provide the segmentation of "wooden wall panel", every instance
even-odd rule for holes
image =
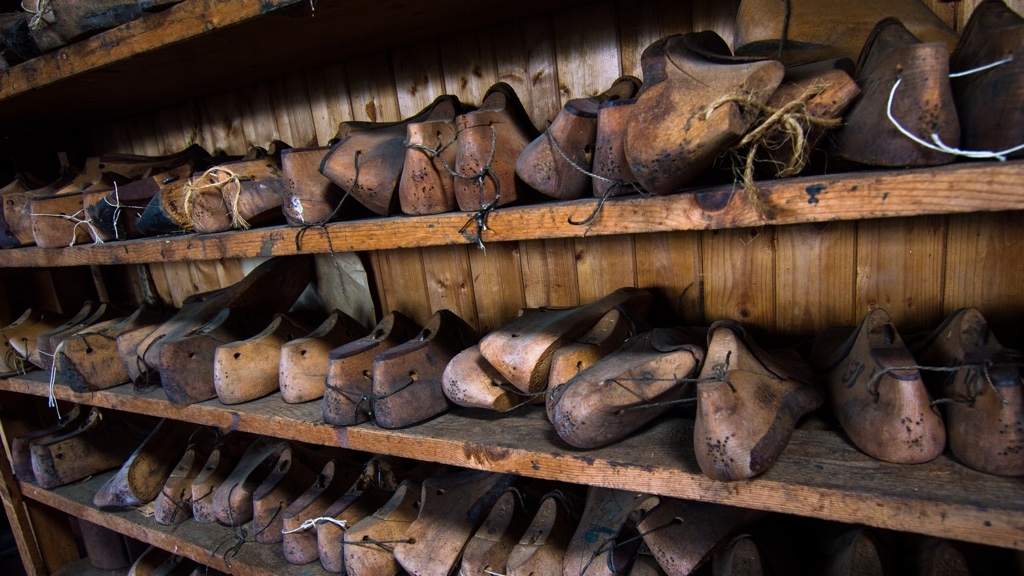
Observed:
[[[697,1],[691,2],[692,10],[692,23],[694,31],[715,30],[731,47],[733,44],[735,15],[741,0]]]
[[[294,147],[303,147],[312,145],[317,142],[317,135],[312,113],[305,77],[300,74],[293,74],[270,84],[270,92],[280,139]]]
[[[558,12],[553,16],[554,28],[559,31],[555,38],[555,48],[561,105],[573,98],[594,96],[608,89],[621,72],[615,16],[615,5],[611,2],[604,2]]]
[[[325,146],[337,133],[340,122],[352,120],[353,115],[349,97],[346,72],[343,63],[325,69],[309,71],[305,74],[308,93],[316,136],[318,145]]]
[[[419,250],[373,251],[370,256],[383,315],[395,309],[422,324],[428,320],[433,311],[430,307],[423,267],[423,260]]]
[[[823,225],[812,224],[776,227],[776,331],[808,337],[812,336],[823,327],[856,324],[854,311],[856,262],[856,224],[849,222],[836,222]]]
[[[552,121],[560,109],[552,27],[550,17],[542,16],[497,27],[494,31],[494,48],[497,65],[498,80],[508,83],[520,97],[536,129],[543,130]]]
[[[471,32],[446,36],[440,40],[445,89],[448,93],[457,95],[462,101],[475,105],[480,104],[486,92],[497,80],[498,75],[495,60],[492,35],[487,29]]]
[[[386,122],[402,120],[390,60],[386,54],[380,54],[346,62],[346,66],[350,100],[354,120]]]
[[[431,103],[436,97],[445,93],[444,81],[439,52],[436,42],[426,42],[393,51],[392,58],[399,108],[403,118],[412,116]]]
[[[962,307],[973,306],[979,308],[997,330],[997,335],[1013,333],[1024,336],[1020,321],[1024,316],[1024,257],[1024,229],[1021,225],[1021,213],[999,213],[950,216],[949,220],[945,259],[945,290],[942,305],[944,315]]]
[[[945,216],[881,220],[866,220],[858,223],[857,240],[857,292],[856,313],[858,318],[878,306],[887,310],[901,333],[927,329],[941,321],[945,252]]]
[[[595,301],[621,287],[636,286],[635,256],[633,236],[625,235],[619,236],[606,236],[576,239],[574,243],[580,303],[584,304]]]
[[[637,287],[648,289],[656,296],[653,316],[658,324],[677,323],[688,325],[699,325],[704,323],[704,312],[701,247],[701,235],[698,231],[639,235],[635,236],[635,254]],[[658,316],[659,310],[668,313]]]
[[[641,79],[640,57],[644,49],[659,38],[670,35],[692,31],[693,27],[692,11],[687,3],[669,0],[619,0],[616,4],[620,43],[620,57],[622,74],[635,76]]]
[[[736,229],[704,232],[702,246],[705,312],[705,319],[709,322],[727,318],[756,325],[771,330],[775,329],[775,300],[774,227]]]
[[[581,304],[578,283],[576,263],[576,254],[573,239],[552,239],[548,240],[528,241],[520,242],[523,287],[526,307],[534,308],[544,306],[573,306]]]
[[[432,312],[447,308],[465,320],[472,326],[477,327],[478,322],[468,249],[474,249],[466,246],[438,246],[422,248],[423,271],[425,275],[429,305]]]
[[[526,306],[523,284],[519,243],[510,242],[488,244],[486,253],[472,246],[468,252],[471,266],[473,289],[475,297],[479,328],[481,335],[492,331],[516,317],[518,310]]]

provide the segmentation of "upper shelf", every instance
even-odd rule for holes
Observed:
[[[665,418],[632,437],[596,450],[576,450],[559,439],[539,407],[531,407],[512,414],[459,409],[405,430],[384,430],[370,424],[338,429],[323,423],[320,401],[294,405],[284,403],[279,393],[243,405],[225,406],[214,400],[188,406],[170,404],[160,388],[141,395],[128,385],[88,394],[76,394],[58,381],[53,392],[58,399],[294,440],[539,478],[581,483],[873,526],[1024,550],[1024,479],[996,477],[971,470],[944,455],[925,465],[903,465],[880,462],[860,453],[842,434],[824,430],[797,430],[782,456],[769,471],[754,480],[726,483],[709,479],[700,472],[693,453],[693,419]],[[38,371],[27,376],[0,381],[0,390],[48,396],[48,380]]]
[[[869,171],[797,178],[759,183],[777,213],[773,219],[762,219],[732,184],[667,196],[614,198],[607,201],[598,216],[588,225],[571,225],[568,219],[581,220],[591,213],[599,201],[592,199],[502,208],[492,212],[482,239],[487,242],[743,227],[953,213],[1024,210],[1024,160],[1004,162],[973,162],[935,168],[889,171]],[[326,253],[332,248],[340,252],[461,244],[471,242],[459,232],[468,221],[469,213],[452,213],[430,216],[378,218],[337,223],[305,229],[283,226],[206,235],[190,234],[52,249],[24,248],[0,251],[0,267],[68,266],[94,264],[120,264]]]
[[[315,0],[186,0],[176,6],[75,43],[0,72],[0,122],[7,136],[18,130],[36,133],[43,127],[99,123],[300,71],[342,61],[349,57],[413,43],[455,31],[478,28],[581,2],[577,0],[519,0],[512,10],[510,2],[476,2],[469,0],[445,0],[441,2],[368,2],[357,0],[334,0],[317,4]]]

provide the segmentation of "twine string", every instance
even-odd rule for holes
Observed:
[[[332,523],[338,526],[343,530],[347,530],[347,521],[343,520],[339,520],[331,517],[316,517],[318,518],[307,519],[297,528],[290,530],[282,530],[281,534],[290,534],[304,531],[315,527],[320,523]]]
[[[607,553],[606,561],[610,573],[614,574],[617,572],[613,564],[614,558],[613,551],[618,548],[642,539],[646,536],[653,533],[678,523],[673,519],[661,525],[654,527],[647,531],[638,533],[637,535],[622,541],[618,542],[613,538],[609,538],[596,549],[588,560],[579,576],[584,576],[595,560],[601,555]],[[604,529],[610,532],[612,530]]]
[[[38,31],[45,24],[44,16],[49,10],[52,17],[52,9],[50,5],[50,0],[38,0],[35,9],[32,9],[26,6],[24,0],[21,1],[21,7],[24,11],[32,15],[29,21],[29,28],[33,31]]]
[[[567,223],[577,226],[585,225],[596,219],[605,202],[615,191],[630,186],[634,192],[643,195],[647,194],[636,181],[629,181],[609,178],[590,171],[573,161],[561,148],[550,129],[550,123],[545,133],[551,146],[568,165],[575,170],[591,178],[611,184],[602,196],[589,216],[579,221],[573,220],[572,216],[567,216]]]
[[[179,512],[182,512],[187,509],[191,509],[193,502],[192,498],[188,496],[178,499],[168,493],[165,485],[161,492],[163,496],[174,504],[174,509],[170,517],[172,520],[177,517]]]
[[[241,181],[251,179],[250,177],[240,176],[231,170],[222,166],[214,166],[209,168],[197,178],[191,178],[183,185],[183,196],[182,203],[187,221],[194,228],[197,222],[194,218],[192,200],[196,194],[202,194],[209,190],[213,190],[223,198],[223,189],[230,184],[234,184],[236,192],[230,206],[231,224],[232,228],[249,229],[250,225],[238,211],[238,204],[242,190]],[[214,179],[219,174],[228,178],[220,181]]]
[[[357,149],[354,156],[355,175],[352,187],[345,191],[338,203],[327,218],[319,222],[305,223],[296,234],[295,240],[296,244],[296,251],[302,251],[301,243],[304,236],[310,229],[315,227],[320,229],[328,245],[328,252],[339,278],[342,294],[346,294],[346,284],[344,280],[344,275],[340,263],[337,258],[331,237],[326,225],[335,218],[349,196],[352,189],[358,187],[359,171],[359,159],[363,151]]]
[[[933,132],[930,136],[932,142],[927,141],[912,133],[899,122],[893,115],[892,108],[896,92],[901,83],[903,78],[898,77],[890,92],[887,104],[886,112],[888,119],[899,132],[919,145],[931,150],[951,155],[976,159],[996,159],[1000,161],[1005,161],[1009,155],[1024,149],[1024,143],[1016,146],[999,151],[969,150],[964,150],[945,144],[937,132]],[[1014,57],[1010,56],[999,61],[958,73],[950,74],[951,78],[964,76],[987,70],[1012,61]]]
[[[122,204],[119,198],[118,184],[114,181],[113,203],[109,200],[109,195],[103,197],[102,200],[103,201],[110,206],[114,207],[114,211],[112,219],[115,240],[120,240],[120,231],[119,222],[122,208],[127,208],[141,210],[145,210],[146,206],[135,206]]]
[[[74,226],[72,229],[71,239],[68,245],[70,247],[75,245],[78,228],[83,224],[87,226],[93,239],[93,244],[100,244],[104,243],[97,228],[95,227],[85,211],[84,207],[71,215],[43,213],[30,213],[30,216],[53,217],[68,220],[74,222]],[[78,218],[81,214],[85,218]]]
[[[410,544],[415,544],[415,540],[411,538],[388,540],[377,540],[366,535],[361,540],[348,540],[344,538],[341,540],[344,545],[350,545],[368,547],[373,546],[377,546],[389,552],[394,552],[394,548],[391,544],[399,544],[403,543]]]
[[[704,111],[703,120],[707,121],[718,108],[732,102],[742,109],[756,112],[755,126],[731,149],[741,157],[742,169],[740,179],[746,199],[760,216],[767,219],[774,218],[774,208],[766,199],[765,194],[755,185],[755,163],[760,148],[779,148],[787,142],[791,143],[792,151],[787,162],[776,170],[777,177],[794,176],[805,168],[810,158],[810,148],[806,136],[807,130],[812,127],[830,129],[842,125],[842,120],[816,116],[807,111],[808,102],[825,91],[829,86],[817,84],[809,87],[798,97],[779,108],[774,108],[760,102],[750,95],[743,94],[725,95],[714,102]],[[780,134],[782,139],[777,143],[773,142]]]
[[[983,391],[986,383],[1000,400],[1002,406],[1006,406],[1008,402],[991,379],[990,370],[995,367],[1004,366],[1024,366],[1020,363],[987,360],[979,363],[969,363],[952,366],[924,366],[920,365],[890,366],[872,374],[867,383],[868,392],[877,399],[881,396],[878,389],[881,378],[890,372],[906,370],[919,370],[949,373],[950,377],[958,372],[966,370],[971,372],[966,379],[966,399],[950,398],[933,400],[931,404],[939,404],[955,402],[961,402],[973,406],[976,399]],[[983,383],[979,382],[978,376],[980,373]]]

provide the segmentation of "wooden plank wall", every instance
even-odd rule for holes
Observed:
[[[594,300],[619,286],[632,285],[653,289],[658,298],[659,321],[697,323],[732,317],[776,332],[808,336],[831,324],[853,324],[870,307],[886,307],[903,330],[925,329],[959,306],[974,305],[1008,323],[1024,311],[1020,262],[1024,253],[1024,230],[1013,215],[969,215],[716,231],[535,241],[489,245],[486,254],[468,246],[404,249],[369,254],[382,308],[402,311],[423,323],[435,309],[450,308],[485,332],[512,318],[521,306],[574,305]],[[194,142],[235,155],[278,138],[294,145],[326,144],[343,120],[392,121],[411,115],[441,93],[453,93],[476,104],[490,85],[501,80],[513,85],[538,128],[544,128],[567,99],[600,93],[620,74],[638,75],[641,50],[661,35],[714,28],[730,41],[737,0],[691,3],[666,0],[622,0],[596,3],[499,26],[468,31],[303,73],[112,124],[95,132],[98,150],[154,154],[168,153]],[[179,303],[186,295],[236,281],[241,273],[238,262],[161,263],[151,266],[157,291],[165,301]],[[951,3],[928,1],[949,24],[960,29],[978,0]],[[1011,1],[1016,10],[1024,11],[1024,0]]]

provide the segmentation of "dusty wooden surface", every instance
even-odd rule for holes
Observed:
[[[607,200],[599,216],[588,226],[573,226],[566,219],[583,217],[591,212],[597,200],[547,203],[499,209],[492,214],[483,237],[486,242],[586,237],[686,230],[704,230],[956,213],[1024,210],[1024,197],[1019,194],[1020,181],[1024,180],[1024,160],[1003,163],[980,162],[928,169],[847,173],[828,176],[814,176],[762,183],[780,214],[774,220],[762,220],[730,185],[661,197],[633,197]],[[206,260],[328,252],[324,229],[308,228],[297,247],[298,227],[277,227],[204,235],[190,234],[56,249],[24,248],[0,251],[0,266],[60,266]],[[326,229],[337,252],[470,244],[459,231],[469,216],[463,212],[431,216],[378,218],[329,224]],[[932,250],[937,232],[921,238],[922,232],[906,231],[907,241]],[[465,259],[452,257],[446,262],[438,262],[457,273],[465,266]],[[928,225],[925,220],[909,225],[919,230]],[[892,224],[880,223],[879,234]]]
[[[839,433],[822,430],[798,430],[780,460],[764,475],[751,481],[728,483],[714,481],[701,474],[692,451],[692,419],[668,417],[629,439],[598,450],[575,450],[558,438],[539,407],[506,414],[461,409],[405,430],[384,430],[369,424],[344,429],[323,425],[319,401],[296,405],[285,404],[278,395],[227,408],[214,400],[186,407],[170,405],[159,389],[138,396],[129,385],[90,394],[76,394],[60,384],[55,390],[58,398],[117,409],[272,435],[287,439],[549,479],[627,489],[912,532],[1024,550],[1024,479],[996,477],[971,471],[945,455],[926,465],[908,466],[881,463],[861,453]],[[45,396],[48,388],[38,373],[34,376],[0,381],[1,389]]]
[[[93,477],[88,480],[48,491],[30,483],[20,483],[26,497],[61,511],[89,521],[162,549],[171,551],[212,568],[240,576],[313,575],[327,574],[318,563],[303,565],[292,565],[285,562],[280,544],[260,544],[250,540],[240,547],[236,555],[224,558],[225,552],[237,542],[230,528],[216,524],[201,524],[190,520],[174,526],[164,526],[137,511],[113,512],[100,511],[92,505],[92,499],[96,492],[114,472],[110,471]],[[247,525],[249,535],[253,530]]]

